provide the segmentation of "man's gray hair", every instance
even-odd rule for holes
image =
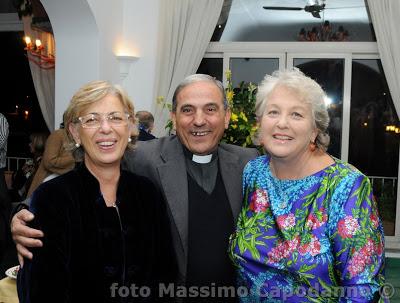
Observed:
[[[225,90],[223,85],[222,82],[209,75],[203,74],[194,74],[189,76],[188,76],[181,82],[180,83],[175,90],[172,101],[172,111],[176,113],[177,103],[177,97],[181,90],[182,90],[187,86],[194,83],[199,82],[208,82],[212,83],[216,85],[220,91],[223,97],[223,102],[225,111],[228,107],[228,103],[226,99]]]

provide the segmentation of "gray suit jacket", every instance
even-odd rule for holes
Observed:
[[[169,207],[169,214],[172,224],[172,234],[181,278],[185,281],[187,264],[188,238],[188,184],[185,158],[182,145],[176,136],[170,136],[144,142],[139,142],[135,151],[127,153],[124,160],[124,164],[128,170],[147,177],[153,181],[161,190],[164,197]],[[242,202],[242,172],[244,167],[248,161],[256,157],[258,153],[256,149],[248,149],[237,146],[221,143],[218,148],[220,173],[227,193],[235,223],[241,208]]]

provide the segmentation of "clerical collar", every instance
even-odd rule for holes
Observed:
[[[209,194],[211,194],[215,186],[218,172],[218,153],[217,148],[212,154],[205,156],[201,156],[195,155],[191,152],[182,144],[184,152],[187,172],[194,180],[201,187]]]
[[[192,159],[192,161],[197,163],[202,164],[210,163],[212,159],[213,154],[205,155],[201,155],[203,156],[193,154]]]
[[[212,160],[216,158],[217,154],[217,150],[208,155],[197,155],[188,150],[184,145],[183,147],[185,156],[193,162],[200,164],[207,164],[211,162]]]

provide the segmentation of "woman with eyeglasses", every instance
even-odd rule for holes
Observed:
[[[131,144],[130,139],[134,125],[134,109],[132,103],[122,89],[104,81],[96,81],[83,86],[73,97],[65,115],[64,121],[75,157],[80,163],[74,170],[47,182],[38,187],[32,196],[31,209],[35,216],[32,226],[42,230],[44,234],[42,247],[34,249],[32,260],[25,259],[24,264],[18,275],[18,291],[20,302],[156,302],[158,285],[162,282],[166,283],[174,280],[175,264],[164,202],[155,186],[147,179],[121,169],[120,164],[125,151]]]

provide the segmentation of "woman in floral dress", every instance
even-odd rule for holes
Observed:
[[[274,73],[265,77],[258,90],[256,108],[256,113],[260,123],[260,141],[269,155],[259,157],[249,162],[244,171],[243,184],[244,202],[235,233],[231,238],[230,255],[238,269],[238,284],[242,302],[377,302],[381,300],[381,288],[384,284],[384,235],[376,204],[373,199],[371,185],[367,177],[351,165],[334,158],[325,152],[330,138],[326,132],[330,120],[324,100],[325,94],[319,85],[298,70],[294,69]]]

